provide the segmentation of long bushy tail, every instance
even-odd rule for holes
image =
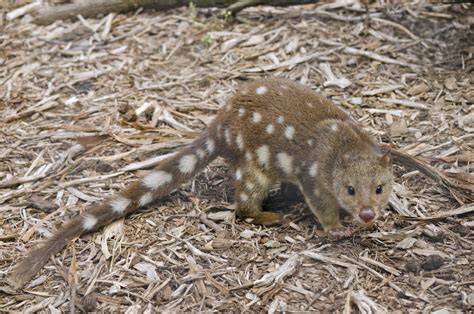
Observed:
[[[72,219],[55,233],[55,235],[48,239],[37,248],[33,250],[18,264],[14,268],[10,277],[10,283],[16,288],[22,287],[43,267],[51,256],[61,251],[70,240],[81,235],[98,229],[168,194],[174,189],[191,178],[218,156],[219,142],[212,126],[197,139],[173,156],[160,163],[155,169],[140,180],[136,182],[120,193],[99,204],[90,206],[81,214]]]

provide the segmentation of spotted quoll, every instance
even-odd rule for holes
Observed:
[[[271,225],[286,222],[282,213],[261,211],[261,204],[273,183],[278,181],[291,183],[299,187],[310,209],[317,218],[327,233],[350,234],[341,224],[339,218],[339,209],[344,209],[356,220],[363,223],[374,221],[387,203],[392,186],[391,158],[388,153],[383,151],[366,132],[356,125],[349,115],[325,98],[306,87],[286,79],[269,78],[256,80],[242,87],[220,111],[216,118],[204,132],[189,145],[161,163],[152,171],[123,191],[99,204],[91,206],[60,229],[40,246],[29,253],[14,269],[10,278],[14,286],[21,287],[32,278],[47,261],[49,257],[61,251],[71,239],[96,230],[160,198],[190,179],[218,156],[225,157],[234,170],[236,202],[236,215],[258,224]]]

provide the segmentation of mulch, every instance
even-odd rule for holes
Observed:
[[[19,7],[4,1],[0,16],[0,270],[0,311],[34,312],[91,311],[139,313],[157,311],[260,311],[391,312],[421,311],[441,313],[474,309],[474,204],[457,200],[437,183],[419,173],[395,165],[396,183],[390,206],[377,223],[347,239],[332,241],[320,235],[321,227],[302,203],[283,206],[295,219],[288,227],[261,227],[234,219],[233,190],[225,161],[217,160],[190,182],[152,206],[93,233],[72,241],[62,253],[54,256],[33,281],[21,290],[14,290],[6,283],[12,266],[59,225],[89,204],[121,189],[145,173],[157,156],[169,154],[190,141],[209,123],[237,85],[243,81],[271,75],[293,79],[319,91],[350,112],[377,140],[399,147],[401,151],[419,157],[447,173],[474,173],[473,5],[469,4],[435,4],[411,0],[389,6],[370,1],[368,17],[365,7],[355,0],[352,6],[325,3],[284,8],[254,7],[240,12],[234,20],[218,17],[219,10],[184,8],[166,12],[136,12],[70,21],[58,21],[46,26],[34,25],[29,14],[8,20],[6,14]],[[276,188],[269,202],[280,199]]]

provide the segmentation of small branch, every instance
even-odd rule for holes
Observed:
[[[118,176],[124,173],[123,171],[119,171],[111,174],[103,175],[92,177],[88,177],[69,181],[60,183],[58,184],[61,188],[65,188],[80,184],[84,184],[85,183],[103,181],[108,179],[114,177]]]
[[[360,291],[356,292],[351,291],[350,296],[352,300],[357,306],[360,312],[369,314],[376,313],[388,313],[387,309],[380,305],[376,303],[368,297],[365,295],[365,291],[363,290],[358,290]]]
[[[301,5],[315,3],[319,3],[319,0],[240,0],[242,1],[237,1],[227,7],[226,11],[234,15],[238,12],[244,9],[249,7],[261,5],[276,6],[281,6],[286,7],[284,6]]]
[[[423,110],[429,110],[429,108],[427,105],[420,103],[408,100],[404,100],[387,98],[379,98],[380,101],[391,104],[394,104],[410,108],[413,108]]]
[[[345,47],[344,52],[349,54],[356,55],[364,56],[374,60],[390,64],[394,64],[407,67],[414,67],[418,69],[419,65],[413,64],[408,63],[391,58],[369,51],[357,49],[352,47]]]
[[[408,29],[401,25],[392,21],[391,21],[376,17],[375,17],[371,19],[373,20],[383,24],[389,25],[396,28],[400,30],[406,34],[411,38],[414,40],[419,40],[420,38],[412,33]]]
[[[332,72],[331,67],[329,63],[321,63],[320,62],[319,67],[324,74],[326,78],[326,80],[323,84],[323,86],[328,87],[336,86],[342,89],[344,89],[352,84],[351,81],[344,77],[339,78]]]
[[[16,186],[22,184],[35,181],[42,179],[46,177],[47,173],[44,173],[40,175],[29,176],[18,178],[13,178],[6,180],[0,182],[0,189],[8,188]]]
[[[146,9],[152,9],[162,11],[185,6],[189,6],[191,3],[197,7],[208,7],[227,8],[226,11],[234,15],[238,12],[248,7],[260,5],[285,6],[310,4],[319,2],[319,0],[244,0],[240,1],[232,0],[171,0],[164,1],[158,0],[136,0],[132,1],[126,0],[85,0],[72,3],[40,9],[34,21],[37,24],[48,24],[56,20],[63,19],[76,19],[79,15],[83,17],[94,17],[101,14],[105,15],[113,12],[118,13],[132,11],[142,7]]]
[[[254,67],[252,68],[242,69],[242,72],[251,73],[266,72],[276,70],[282,68],[291,68],[298,64],[305,62],[308,62],[314,59],[320,58],[320,57],[329,55],[337,51],[342,49],[342,47],[338,47],[327,51],[314,53],[304,56],[296,56],[290,59],[278,64],[272,64],[264,66]]]
[[[35,113],[45,111],[50,109],[58,105],[58,102],[55,102],[56,99],[60,97],[60,95],[58,94],[43,99],[36,104],[34,105],[30,108],[21,112],[15,114],[6,118],[6,122],[8,123],[16,120],[25,118],[30,116],[34,114]]]
[[[10,21],[14,19],[24,15],[31,11],[33,11],[37,9],[38,7],[42,5],[41,1],[38,1],[31,3],[15,9],[6,14],[6,18]]]
[[[380,87],[376,89],[366,91],[362,91],[361,94],[365,96],[374,96],[374,95],[387,93],[398,89],[404,88],[404,85],[398,84],[394,85],[389,85]]]

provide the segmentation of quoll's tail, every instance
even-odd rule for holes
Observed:
[[[61,251],[70,240],[81,235],[98,229],[148,204],[155,200],[168,194],[174,189],[191,178],[218,156],[218,142],[210,134],[214,133],[214,128],[210,128],[196,140],[173,156],[160,163],[154,170],[122,192],[97,205],[90,206],[82,214],[75,217],[37,248],[33,250],[18,264],[14,268],[10,277],[10,283],[16,288],[22,287],[43,267],[51,256]]]

